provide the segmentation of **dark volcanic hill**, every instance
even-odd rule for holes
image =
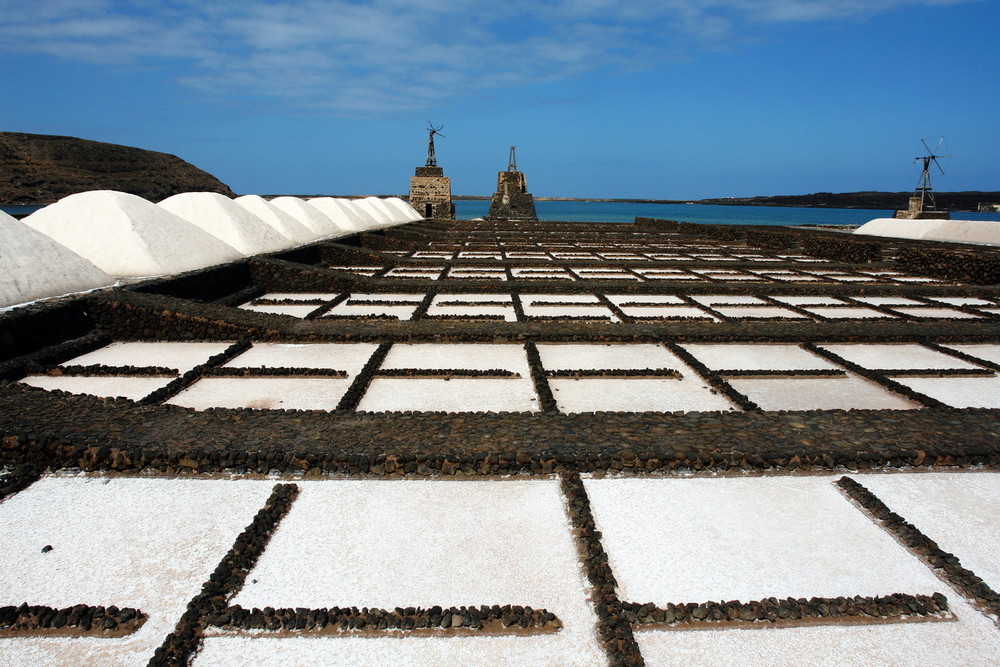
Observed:
[[[912,192],[865,192],[835,193],[823,192],[811,194],[801,195],[738,197],[698,200],[699,204],[778,206],[877,209],[906,209]],[[962,192],[934,192],[938,209],[954,211],[976,211],[980,203],[1000,203],[1000,192],[966,191]]]
[[[0,204],[9,205],[48,204],[68,195],[91,190],[114,190],[135,194],[154,202],[181,192],[203,191],[216,192],[232,197],[236,194],[218,179],[173,155],[131,147],[70,137],[6,132],[0,132]]]

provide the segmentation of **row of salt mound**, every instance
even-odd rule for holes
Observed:
[[[326,215],[340,228],[354,232],[367,230],[375,227],[375,221],[368,216],[358,212],[349,200],[329,197],[317,197],[309,199],[308,203]]]
[[[113,277],[136,277],[175,274],[237,260],[243,256],[241,252],[179,216],[138,196],[114,191],[89,191],[68,196],[28,216],[23,222],[89,260]]]
[[[0,273],[5,278],[0,281],[0,308],[40,299],[109,286],[116,280],[86,259],[40,232],[0,211]]]
[[[242,195],[233,201],[252,213],[297,244],[307,243],[320,237],[295,218],[284,211],[272,205],[266,200],[258,195]]]
[[[160,202],[159,206],[181,217],[228,244],[247,256],[283,250],[295,244],[293,240],[278,231],[259,217],[231,199],[219,193],[207,192],[188,192],[172,196]]]
[[[278,251],[312,241],[423,219],[400,198],[351,200],[319,196],[306,201],[293,197],[280,197],[270,202],[254,194],[231,200],[217,193],[185,193],[168,198],[156,205],[134,195],[111,191],[92,191],[67,197],[19,222],[6,215],[3,248],[17,248],[20,252],[7,254],[0,266],[11,279],[5,282],[0,305],[8,305],[111,285],[115,277],[137,277],[173,274],[231,261],[241,256]]]

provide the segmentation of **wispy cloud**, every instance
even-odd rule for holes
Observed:
[[[948,5],[970,0],[629,0],[512,0],[490,4],[469,0],[246,0],[238,4],[217,0],[0,0],[0,48],[12,53],[36,53],[105,65],[171,64],[178,82],[214,96],[269,99],[306,108],[327,108],[347,113],[416,108],[470,92],[564,79],[595,68],[632,68],[652,65],[666,55],[712,48],[735,37],[774,24],[826,21],[865,16],[911,5]]]

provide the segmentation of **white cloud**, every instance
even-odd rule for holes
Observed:
[[[217,0],[33,0],[0,0],[0,48],[17,53],[36,53],[103,64],[145,64],[173,61],[178,81],[220,97],[254,95],[304,107],[337,109],[350,113],[419,107],[446,98],[488,89],[564,79],[592,69],[610,67],[629,69],[650,65],[665,54],[710,48],[764,25],[861,17],[910,5],[953,4],[968,0],[629,0],[514,0],[491,4],[467,0],[247,0],[238,4]]]

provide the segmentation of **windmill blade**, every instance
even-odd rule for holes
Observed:
[[[938,161],[936,156],[932,156],[931,160],[935,166],[937,166],[938,169],[943,176],[945,172]],[[941,156],[944,157],[946,156]]]
[[[928,145],[924,139],[921,139],[921,143],[922,143],[927,152],[928,156],[933,157],[936,153],[930,149]]]
[[[942,135],[939,139],[939,141],[935,149],[934,153],[936,156],[939,152],[942,145],[944,141],[944,136]]]

